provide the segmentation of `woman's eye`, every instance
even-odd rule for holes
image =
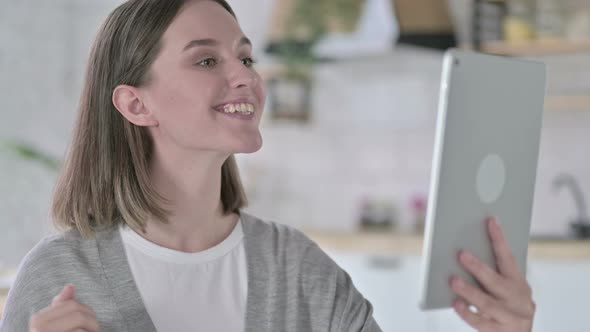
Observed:
[[[247,67],[251,67],[257,62],[252,57],[248,57],[243,59],[242,60],[243,64]]]
[[[197,65],[207,68],[213,67],[217,62],[215,59],[211,58],[207,58],[197,63]]]

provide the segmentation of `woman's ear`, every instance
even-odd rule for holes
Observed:
[[[153,114],[145,105],[137,88],[132,86],[122,84],[115,88],[112,95],[112,102],[116,109],[130,122],[138,126],[146,127],[157,126],[158,123]]]

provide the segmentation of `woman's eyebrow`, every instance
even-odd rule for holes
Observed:
[[[183,52],[191,48],[201,46],[217,46],[221,43],[220,42],[214,39],[208,38],[204,38],[206,39],[198,39],[190,41],[183,49]],[[247,45],[252,46],[252,44],[250,40],[246,37],[242,37],[239,42],[237,46]]]

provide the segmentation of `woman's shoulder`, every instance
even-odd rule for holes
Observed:
[[[298,319],[309,319],[308,323],[298,322],[310,330],[312,326],[323,326],[330,319],[336,330],[381,331],[372,317],[372,306],[355,287],[349,275],[316,243],[301,231],[291,226],[263,219],[246,214],[242,214],[246,243],[252,257],[252,271],[264,271],[264,277],[257,273],[253,275],[263,281],[253,283],[257,291],[273,293],[272,299],[281,299],[285,297],[298,300],[288,301],[291,305],[287,310],[306,313]],[[276,310],[275,302],[268,300],[263,308],[269,311]],[[301,291],[302,297],[293,295]]]
[[[319,245],[300,230],[292,226],[273,221],[263,219],[247,214],[242,214],[244,233],[246,240],[246,249],[250,251],[256,257],[259,262],[272,262],[289,267],[300,269],[303,274],[324,276],[340,272],[340,268],[324,250]]]
[[[18,268],[17,277],[13,286],[26,285],[26,288],[36,288],[45,289],[52,293],[61,289],[66,283],[91,278],[101,272],[101,259],[98,248],[97,237],[104,237],[108,234],[117,233],[113,230],[98,231],[95,236],[90,238],[83,237],[79,231],[75,229],[65,231],[45,236],[29,251],[21,261]]]
[[[29,264],[38,265],[40,264],[51,265],[56,261],[62,260],[79,259],[96,251],[96,242],[94,238],[84,238],[75,228],[67,231],[45,236],[30,250],[21,262],[21,266]]]
[[[39,241],[25,256],[21,261],[18,270],[18,277],[16,282],[23,282],[29,285],[38,285],[43,287],[47,286],[46,282],[54,282],[66,276],[73,277],[76,275],[88,274],[89,270],[94,270],[99,260],[97,247],[95,238],[84,238],[77,230],[73,229],[67,231],[46,236]],[[45,278],[38,278],[41,274]]]
[[[51,300],[67,283],[80,284],[84,281],[93,280],[99,270],[96,243],[93,239],[87,239],[81,236],[77,230],[71,230],[65,232],[49,235],[41,239],[25,256],[19,264],[17,275],[10,289],[6,307],[7,312],[11,312],[15,318],[22,314],[31,314],[47,306]],[[17,313],[23,310],[27,312]]]
[[[275,221],[260,218],[247,213],[241,212],[240,214],[242,221],[244,235],[247,242],[253,243],[266,246],[274,250],[281,249],[299,252],[304,251],[316,243],[300,230],[292,226]]]

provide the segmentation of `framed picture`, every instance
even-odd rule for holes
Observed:
[[[271,120],[286,120],[294,122],[305,123],[309,122],[310,118],[310,98],[312,85],[310,78],[297,78],[282,76],[278,76],[267,81],[267,88],[269,97]]]

